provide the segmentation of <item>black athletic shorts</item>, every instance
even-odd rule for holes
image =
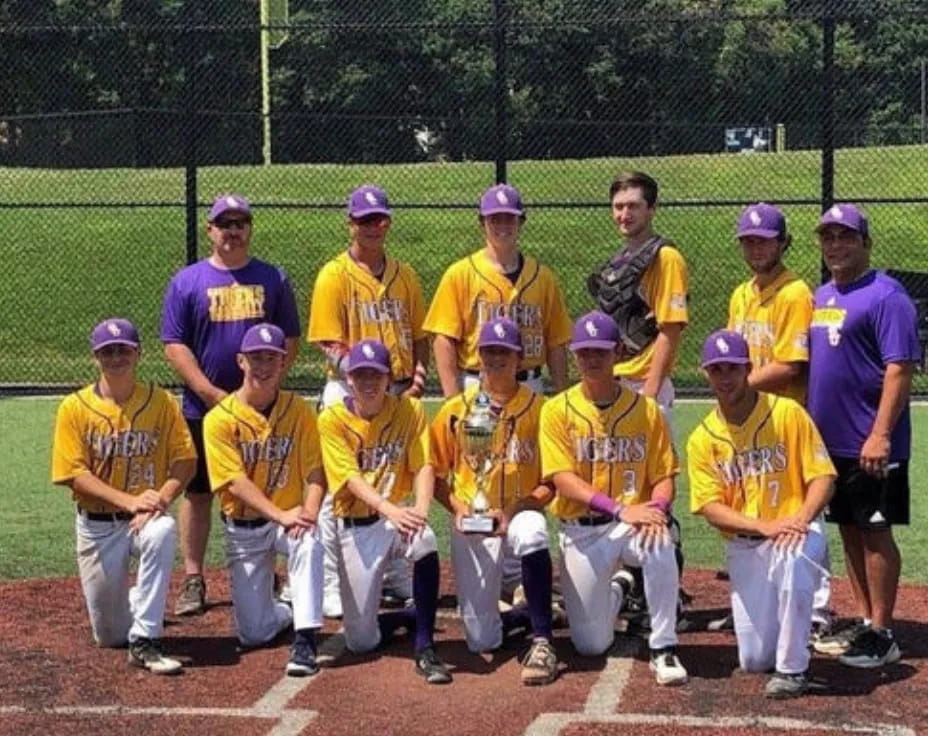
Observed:
[[[894,461],[889,463],[888,477],[880,478],[867,473],[861,469],[858,458],[844,458],[832,457],[838,474],[835,486],[835,493],[826,509],[826,520],[835,523],[855,526],[861,529],[885,529],[893,525],[909,525],[909,503],[908,461]]]
[[[203,438],[203,419],[185,418],[197,453],[197,464],[195,474],[188,485],[186,491],[188,493],[195,494],[210,493],[210,489]]]

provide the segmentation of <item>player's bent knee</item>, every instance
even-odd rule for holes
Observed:
[[[376,620],[370,625],[366,626],[359,622],[351,622],[343,620],[345,642],[347,649],[353,653],[358,654],[362,654],[375,650],[380,643],[381,638],[379,628]]]
[[[167,546],[173,550],[175,546],[177,537],[177,529],[175,521],[171,516],[163,515],[150,520],[141,528],[140,537],[143,542],[157,549]]]
[[[606,652],[612,645],[615,635],[614,630],[611,624],[607,626],[600,625],[596,622],[581,623],[577,626],[571,620],[570,636],[576,650],[581,656],[599,656]]]
[[[549,539],[547,526],[545,518],[539,511],[523,511],[516,515],[510,523],[507,536],[514,553],[518,557],[523,557],[549,547]]]
[[[426,525],[420,534],[415,537],[411,543],[411,556],[414,561],[418,561],[430,554],[438,552],[438,544],[436,535],[430,526]]]

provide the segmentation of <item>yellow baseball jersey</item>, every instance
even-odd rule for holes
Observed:
[[[639,286],[639,294],[651,308],[658,325],[677,323],[687,324],[689,320],[688,315],[688,272],[686,264],[680,252],[674,246],[664,246],[659,250],[655,259],[646,270]],[[636,380],[646,379],[655,351],[655,344],[653,340],[641,353],[630,359],[616,364],[614,371],[615,375]]]
[[[203,428],[205,452],[211,490],[219,495],[222,513],[237,519],[260,518],[258,513],[236,498],[227,489],[229,482],[245,476],[279,508],[286,510],[303,503],[307,478],[312,471],[322,467],[316,416],[309,404],[296,394],[288,391],[280,391],[268,416],[241,401],[233,392],[205,414]]]
[[[541,413],[540,442],[542,465],[542,477],[548,479],[560,472],[572,472],[601,492],[626,505],[649,501],[655,483],[679,473],[678,463],[666,423],[655,401],[623,388],[615,402],[602,410],[585,396],[580,383],[546,401]],[[551,506],[551,513],[565,521],[586,515],[589,509],[586,505],[563,497],[558,494]]]
[[[786,269],[776,280],[763,289],[759,289],[754,278],[738,286],[732,294],[729,307],[728,329],[736,331],[743,335],[748,344],[751,361],[755,367],[761,367],[771,362],[809,362],[809,328],[812,316],[812,293],[806,283],[794,272]],[[806,377],[801,375],[780,393],[801,403],[805,401]]]
[[[178,403],[170,393],[152,384],[137,383],[128,401],[121,405],[99,395],[94,383],[66,397],[58,408],[53,443],[51,481],[56,484],[66,484],[84,474],[91,473],[107,484],[129,494],[138,495],[148,489],[158,490],[168,479],[170,470],[174,462],[196,458],[196,451]],[[87,495],[75,492],[73,496],[78,505],[86,511],[111,513],[123,510]]]
[[[532,257],[523,254],[523,269],[514,285],[489,259],[484,249],[450,265],[442,277],[425,320],[424,329],[429,332],[446,336],[458,341],[458,367],[462,370],[478,371],[480,367],[477,343],[482,325],[495,318],[508,317],[519,326],[523,343],[523,352],[520,368],[526,371],[546,364],[549,349],[570,342],[572,326],[561,289],[552,271]]]
[[[817,477],[835,475],[835,470],[817,428],[803,407],[791,399],[761,392],[754,408],[743,425],[728,424],[717,408],[706,416],[689,437],[687,451],[691,512],[698,513],[710,502],[722,503],[752,519],[771,520],[791,516],[799,511],[804,501],[808,484]]]
[[[378,339],[390,349],[394,381],[412,377],[415,368],[412,343],[426,336],[422,326],[425,315],[424,297],[418,277],[411,266],[387,257],[383,276],[378,279],[359,266],[346,251],[324,265],[317,277],[310,301],[307,340],[311,342],[336,341],[350,346],[364,339]],[[329,376],[335,375],[332,366],[328,366]]]
[[[340,402],[324,410],[319,418],[323,461],[329,488],[333,495],[334,514],[338,517],[365,517],[376,512],[356,497],[346,486],[346,481],[355,476],[361,476],[391,502],[400,503],[411,493],[413,477],[429,460],[429,429],[422,404],[416,399],[387,395],[384,407],[375,418],[368,420],[357,415]]]
[[[543,398],[521,383],[518,391],[501,410],[496,431],[496,452],[502,457],[488,474],[485,491],[491,508],[498,509],[505,508],[537,488],[541,479],[541,462],[538,447],[538,430]],[[445,402],[431,424],[430,437],[430,456],[437,478],[447,479],[454,495],[462,501],[469,504],[476,493],[476,480],[474,472],[465,460],[460,440],[463,420],[467,417],[480,390],[479,386],[474,386]]]

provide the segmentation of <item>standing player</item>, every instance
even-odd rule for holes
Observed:
[[[327,357],[327,382],[321,399],[324,408],[339,402],[349,393],[344,377],[344,368],[350,346],[365,338],[376,339],[388,346],[393,360],[391,393],[419,397],[423,391],[428,361],[428,339],[422,328],[425,313],[424,300],[418,276],[409,265],[388,257],[385,252],[385,241],[392,222],[392,212],[385,192],[376,186],[364,185],[353,191],[348,199],[348,227],[351,240],[346,251],[324,265],[316,279],[311,299],[307,340],[322,349]],[[324,612],[329,617],[341,617],[337,557],[337,542],[334,518],[331,509],[331,496],[326,496],[320,518],[320,526],[325,547],[325,581]],[[394,597],[405,600],[411,595],[408,565],[401,559],[390,565],[389,586]]]
[[[52,482],[71,488],[78,509],[75,524],[79,572],[94,639],[99,646],[116,647],[128,644],[128,662],[157,674],[179,673],[182,663],[163,654],[161,643],[165,606],[175,550],[175,523],[166,510],[194,473],[196,452],[174,397],[161,388],[135,380],[141,345],[136,328],[128,320],[115,318],[98,323],[91,335],[91,347],[99,375],[98,380],[64,399],[57,413],[52,460]],[[132,555],[139,558],[136,584],[129,589],[129,566]]]
[[[243,196],[231,194],[217,197],[208,213],[207,231],[212,249],[209,257],[179,271],[172,279],[165,294],[161,336],[167,360],[185,384],[183,410],[200,457],[195,475],[179,508],[180,536],[186,578],[175,607],[175,615],[202,613],[205,609],[206,591],[203,576],[203,563],[210,527],[211,498],[202,441],[202,419],[207,410],[241,385],[243,375],[235,357],[247,328],[264,321],[275,323],[287,334],[288,366],[296,355],[300,330],[294,296],[286,274],[280,269],[251,257],[249,252],[253,228],[251,207]]]
[[[480,200],[479,219],[485,240],[484,248],[452,264],[443,275],[425,320],[424,330],[434,334],[435,361],[444,396],[449,398],[459,393],[462,388],[479,383],[478,338],[482,325],[494,318],[509,317],[519,326],[523,341],[523,353],[517,380],[528,383],[535,393],[544,394],[541,378],[542,365],[547,364],[553,391],[563,390],[567,384],[566,344],[569,340],[571,327],[562,292],[551,270],[520,251],[518,238],[526,218],[521,195],[513,186],[498,184],[486,190]]]
[[[435,651],[433,638],[438,599],[440,573],[436,537],[426,521],[433,494],[434,473],[428,459],[428,427],[423,408],[417,399],[390,395],[392,358],[387,348],[377,340],[362,340],[350,349],[345,370],[351,395],[321,412],[319,424],[325,473],[333,495],[340,548],[339,567],[344,632],[348,650],[365,653],[374,649],[400,626],[414,630],[416,671],[432,684],[449,683],[453,678]],[[413,607],[378,615],[385,565],[389,559],[400,556],[413,561]],[[412,492],[415,505],[402,505]]]
[[[623,359],[615,366],[615,374],[634,390],[657,401],[669,419],[674,397],[671,375],[678,351],[682,332],[688,322],[688,272],[682,256],[675,246],[654,231],[653,223],[658,197],[658,183],[644,172],[633,171],[620,174],[611,184],[609,192],[613,220],[622,240],[622,248],[590,281],[590,290],[600,309],[613,317],[619,326],[624,350]]]
[[[641,566],[651,622],[650,665],[659,685],[683,684],[688,677],[675,652],[679,573],[667,521],[678,467],[667,424],[656,401],[629,390],[614,378],[614,367],[621,351],[619,329],[611,316],[594,311],[576,321],[570,346],[577,360],[582,382],[549,400],[542,409],[540,431],[543,478],[553,481],[557,494],[550,510],[560,521],[561,577],[572,641],[582,655],[601,655],[613,641],[615,620],[624,598],[619,582],[610,579],[620,563]]]
[[[515,379],[523,346],[517,325],[507,318],[497,318],[482,325],[478,343],[482,382],[446,402],[432,423],[430,449],[436,477],[435,495],[452,514],[451,550],[457,591],[469,650],[475,653],[494,650],[502,644],[504,631],[524,621],[525,612],[517,608],[500,615],[498,604],[504,576],[504,561],[508,558],[518,560],[528,609],[528,621],[533,634],[533,643],[523,662],[521,678],[525,685],[545,685],[557,677],[557,658],[552,642],[552,569],[544,507],[554,495],[540,480],[540,457],[537,445],[538,425],[543,398]],[[476,490],[476,477],[465,459],[461,438],[462,426],[476,403],[486,400],[497,418],[496,440],[499,459],[486,478],[490,507],[488,515],[495,519],[495,531],[489,535],[460,532],[461,519],[469,514]]]
[[[786,698],[802,695],[808,687],[806,674],[810,658],[808,643],[812,620],[813,599],[827,547],[820,515],[832,493],[835,471],[819,434],[804,408],[791,399],[757,391],[750,383],[756,371],[749,356],[749,345],[739,333],[722,329],[709,335],[702,349],[702,366],[719,404],[691,434],[687,447],[692,512],[700,514],[727,538],[727,562],[731,583],[731,598],[741,669],[750,672],[764,672],[776,668],[764,691],[769,698]]]
[[[911,451],[909,400],[913,371],[921,356],[917,335],[915,308],[901,284],[869,266],[872,243],[866,216],[852,204],[838,204],[825,212],[817,229],[824,261],[833,279],[816,290],[810,336],[810,374],[808,404],[838,472],[836,488],[825,519],[839,525],[848,572],[860,619],[850,628],[815,643],[817,651],[841,655],[842,664],[859,667],[877,667],[897,661],[902,656],[891,629],[901,563],[900,554],[893,537],[892,526],[909,522],[908,462]]]
[[[286,337],[278,326],[261,322],[246,331],[236,359],[243,374],[243,384],[212,408],[204,418],[204,442],[212,491],[220,496],[237,637],[244,646],[260,646],[294,623],[295,637],[286,673],[301,677],[317,673],[315,631],[322,626],[322,547],[314,527],[325,487],[314,410],[296,394],[281,389],[288,352]],[[292,607],[273,598],[275,554],[287,555]]]

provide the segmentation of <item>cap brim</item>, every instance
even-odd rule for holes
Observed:
[[[767,238],[776,238],[780,236],[780,231],[776,230],[760,228],[747,228],[749,229],[742,230],[737,233],[737,238],[752,236]]]
[[[363,361],[347,368],[347,372],[351,373],[363,368],[371,368],[383,374],[390,374],[391,369],[382,365],[383,364],[373,361]]]
[[[128,340],[124,338],[114,338],[102,342],[93,346],[92,351],[95,352],[109,345],[126,345],[134,348],[138,348],[140,344],[139,342]]]
[[[261,346],[256,346],[244,349],[240,349],[239,352],[243,354],[253,353],[265,351],[273,352],[285,355],[289,352],[285,348],[281,348],[274,346],[269,346],[263,345]]]
[[[392,216],[392,210],[381,207],[374,207],[366,209],[349,212],[349,217],[353,219],[359,219],[374,214],[380,214],[388,216]]]
[[[584,348],[601,349],[614,349],[618,343],[614,341],[604,340],[585,340],[583,341],[570,343],[569,349],[574,352]]]
[[[229,213],[239,213],[246,216],[250,219],[252,216],[250,209],[239,208],[235,207],[228,207],[214,214],[210,214],[208,221],[212,223],[223,216]]]
[[[523,350],[522,346],[514,346],[510,343],[502,341],[487,341],[478,343],[478,349],[486,347],[497,347],[506,348],[514,352],[522,353]]]
[[[480,212],[481,216],[488,216],[494,214],[512,214],[520,216],[524,216],[525,212],[522,210],[512,207],[499,206],[501,207],[494,207],[486,209],[481,208]]]
[[[701,367],[704,368],[713,365],[725,363],[739,365],[744,365],[750,363],[750,358],[744,357],[732,357],[722,356],[701,363]]]
[[[863,232],[861,228],[855,225],[852,225],[845,222],[831,221],[826,222],[822,222],[817,225],[814,232],[819,233],[825,228],[831,226],[838,226],[858,233]]]

